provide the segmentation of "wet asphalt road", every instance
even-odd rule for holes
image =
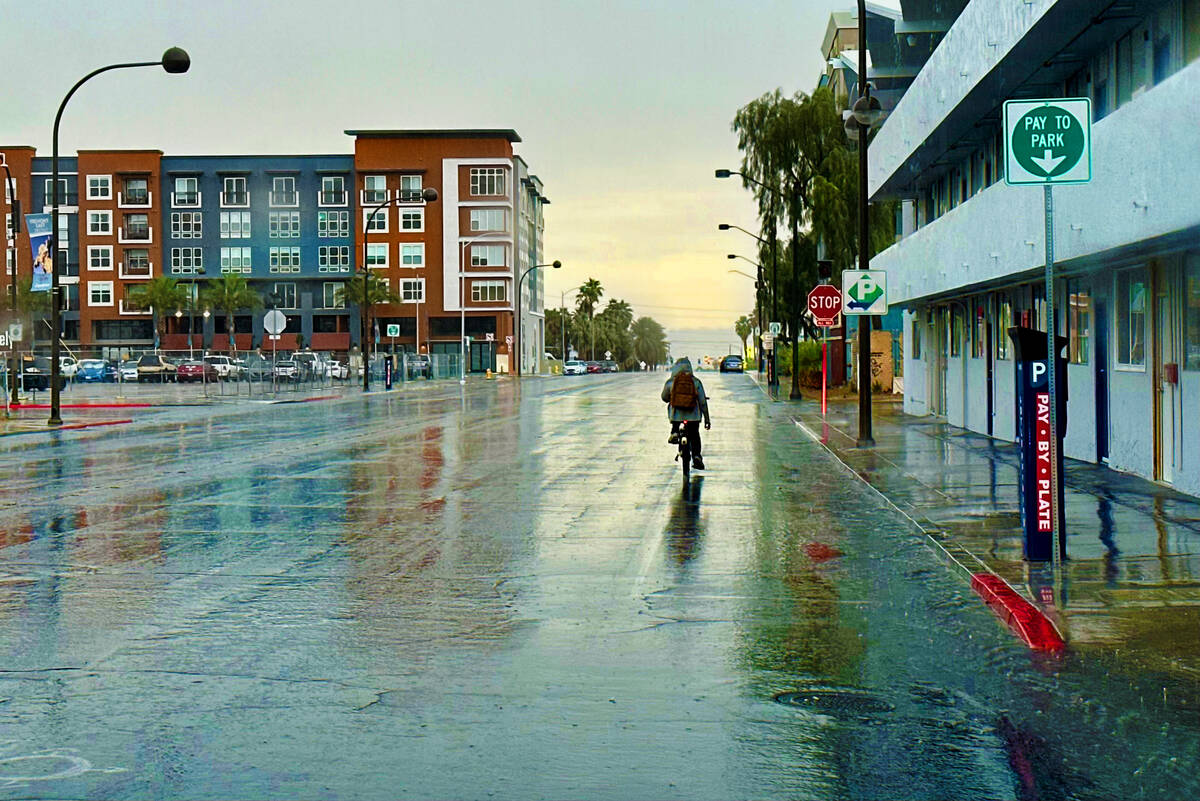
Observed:
[[[1032,656],[893,511],[791,423],[786,404],[771,404],[747,376],[703,374],[715,421],[703,444],[709,468],[684,491],[668,444],[659,373],[475,383],[462,395],[456,383],[319,403],[160,410],[139,415],[134,426],[7,439],[0,453],[0,798],[76,798],[1029,798],[1196,797],[1200,759],[1196,683],[1147,673],[1112,656]]]

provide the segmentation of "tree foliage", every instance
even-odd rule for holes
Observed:
[[[191,293],[187,287],[180,285],[177,279],[169,276],[161,275],[152,278],[145,284],[140,285],[131,291],[131,298],[143,308],[149,308],[152,312],[156,334],[160,337],[165,333],[166,318],[176,311],[184,310],[190,306]]]
[[[210,279],[200,294],[200,304],[225,313],[226,329],[229,336],[231,350],[235,348],[234,332],[235,334],[234,317],[237,311],[244,309],[256,309],[262,307],[262,301],[258,294],[251,289],[246,279],[240,275],[227,274],[214,279]]]

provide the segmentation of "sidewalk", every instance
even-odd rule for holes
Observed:
[[[794,404],[793,421],[919,526],[955,566],[974,576],[983,568],[1001,577],[1049,617],[1072,649],[1132,652],[1148,666],[1200,676],[1200,500],[1147,480],[1089,463],[1065,460],[1065,510],[1068,558],[1057,593],[1050,564],[1026,563],[1022,556],[1022,538],[1017,493],[1017,447],[935,420],[904,415],[895,402],[873,403],[873,449],[856,448],[858,418],[856,401],[831,402],[826,419],[809,392],[805,400]]]

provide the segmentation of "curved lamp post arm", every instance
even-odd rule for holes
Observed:
[[[558,259],[551,263],[534,265],[524,271],[518,281],[516,289],[516,313],[514,321],[514,343],[513,356],[514,374],[520,379],[520,358],[521,300],[521,291],[524,279],[535,270],[546,267],[558,269],[562,266]]]

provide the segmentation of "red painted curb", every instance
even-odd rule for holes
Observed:
[[[1029,601],[1020,595],[1006,582],[998,576],[988,573],[975,573],[971,579],[971,587],[985,602],[1009,627],[1013,632],[1033,650],[1048,652],[1059,652],[1065,648],[1065,642],[1051,621]]]
[[[132,423],[133,419],[123,419],[125,420],[102,421],[97,422],[72,424],[59,426],[56,430],[66,430],[81,429],[93,427],[109,426]]]
[[[105,409],[128,408],[149,408],[153,405],[149,403],[99,403],[97,404],[60,404],[60,408],[67,409]],[[51,408],[50,404],[12,404],[10,408],[19,409],[47,409]]]

